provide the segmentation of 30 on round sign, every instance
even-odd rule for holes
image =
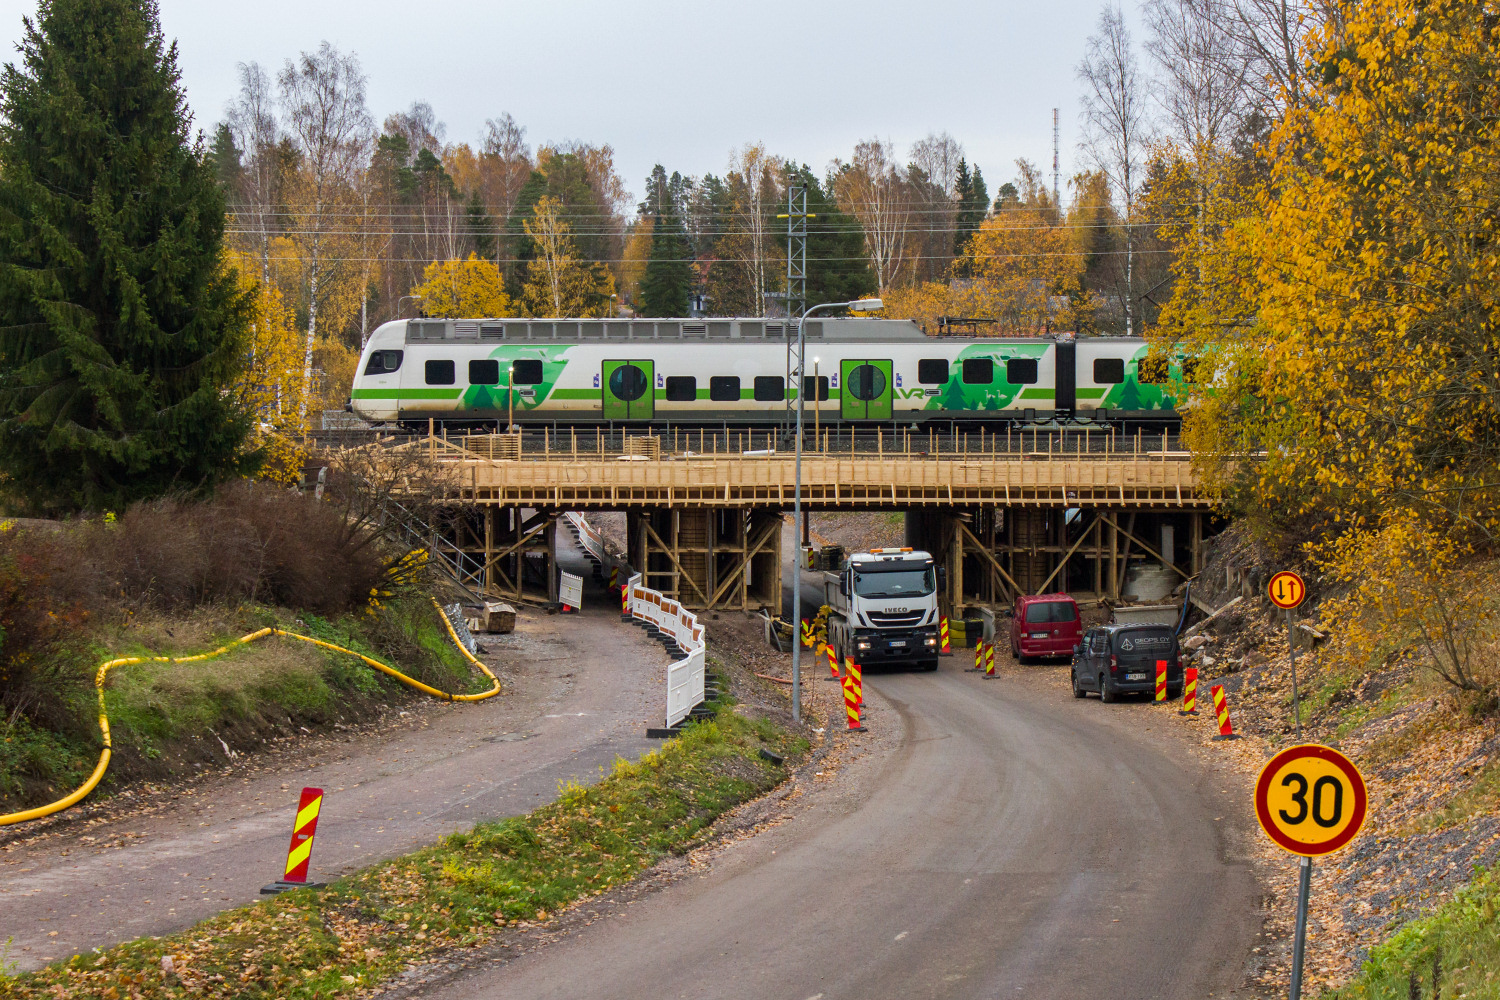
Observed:
[[[1290,571],[1280,571],[1272,577],[1268,585],[1268,594],[1271,600],[1277,607],[1289,610],[1298,607],[1305,598],[1307,590],[1305,583],[1298,573]]]
[[[1294,854],[1312,857],[1333,853],[1350,843],[1358,834],[1367,817],[1368,798],[1365,783],[1357,768],[1347,757],[1332,748],[1315,744],[1303,744],[1280,751],[1265,765],[1256,783],[1255,796],[1256,815],[1264,831],[1277,845]]]

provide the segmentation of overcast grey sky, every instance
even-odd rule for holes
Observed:
[[[273,73],[287,59],[326,40],[359,55],[369,79],[370,108],[377,121],[419,99],[431,102],[451,141],[478,142],[485,119],[508,111],[524,126],[531,146],[572,139],[613,145],[618,171],[636,196],[654,162],[685,174],[723,173],[732,148],[760,140],[775,154],[809,163],[820,175],[834,156],[847,157],[855,142],[876,135],[893,140],[903,158],[912,142],[931,132],[949,131],[983,170],[992,195],[1022,155],[1050,169],[1053,106],[1061,108],[1063,177],[1078,167],[1078,85],[1074,72],[1103,0],[969,0],[761,0],[753,3],[675,2],[668,0],[423,0],[267,0],[231,4],[206,0],[159,0],[164,32],[179,42],[183,81],[199,127],[211,130],[236,88],[236,63],[256,60]],[[12,62],[23,16],[35,12],[35,0],[0,0],[0,36]]]

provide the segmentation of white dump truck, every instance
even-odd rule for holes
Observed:
[[[939,617],[935,561],[929,553],[908,548],[883,548],[849,555],[838,572],[825,572],[825,601],[831,609],[828,621],[828,638],[841,662],[850,655],[862,666],[907,664],[914,668],[936,670],[939,662]]]

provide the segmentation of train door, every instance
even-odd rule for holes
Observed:
[[[841,417],[848,420],[887,420],[893,417],[893,364],[891,360],[868,359],[844,359],[841,363]]]
[[[1058,416],[1071,416],[1076,408],[1077,392],[1077,343],[1069,341],[1056,343],[1055,354],[1055,399],[1054,408]]]
[[[654,418],[654,363],[649,360],[607,360],[602,362],[602,413],[605,420],[645,420]]]

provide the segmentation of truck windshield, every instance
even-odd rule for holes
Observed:
[[[925,596],[935,592],[935,576],[932,567],[920,570],[897,571],[854,574],[854,589],[858,596],[868,598],[881,598]]]

